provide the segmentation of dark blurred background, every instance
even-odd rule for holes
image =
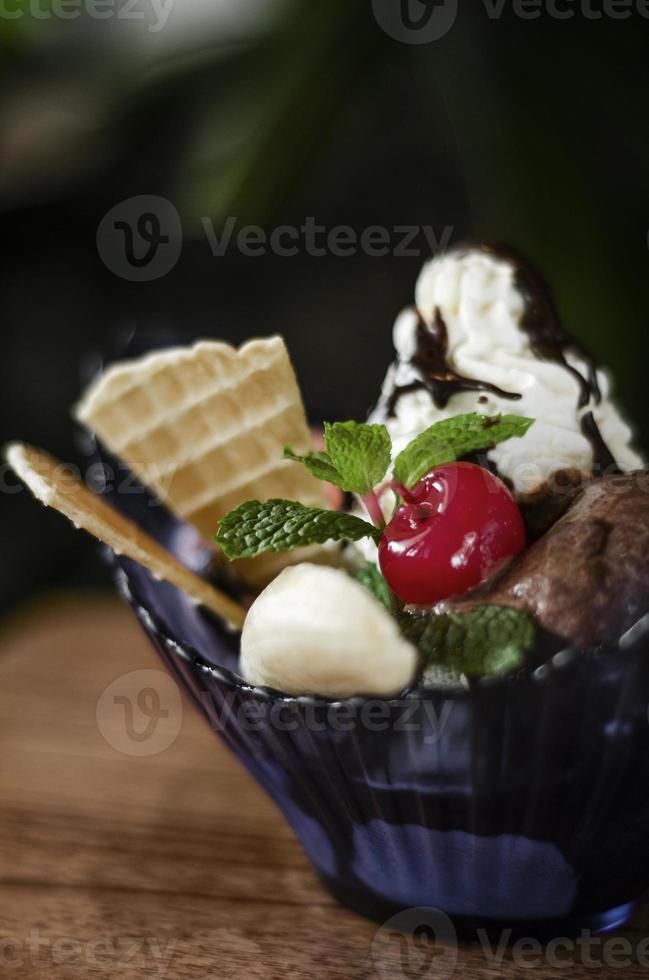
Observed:
[[[174,338],[219,337],[234,341],[280,331],[288,341],[312,418],[362,417],[374,400],[391,354],[391,328],[396,312],[412,299],[415,276],[432,249],[420,234],[410,255],[266,255],[251,257],[232,244],[224,256],[213,256],[201,219],[209,218],[216,235],[229,217],[270,230],[285,224],[300,227],[309,215],[325,227],[429,225],[437,236],[508,241],[528,253],[552,281],[568,327],[612,368],[623,409],[637,423],[640,442],[649,444],[647,401],[649,293],[647,289],[649,26],[644,3],[559,0],[560,20],[544,7],[478,0],[457,10],[452,0],[410,0],[411,16],[447,17],[447,29],[429,43],[407,43],[414,35],[384,30],[386,17],[398,27],[402,0],[132,0],[3,0],[0,16],[0,205],[3,230],[0,442],[19,437],[47,448],[67,461],[79,458],[69,409],[100,358]],[[102,580],[96,547],[59,517],[36,506],[3,469],[0,499],[0,609],[50,585]],[[182,254],[172,269],[155,280],[129,281],[108,267],[97,250],[97,230],[104,215],[121,202],[140,195],[160,195],[172,203],[182,219]]]

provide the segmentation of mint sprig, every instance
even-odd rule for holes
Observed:
[[[351,514],[309,508],[297,502],[274,500],[263,503],[251,501],[241,505],[221,520],[216,539],[229,559],[254,557],[266,551],[283,552],[297,547],[333,541],[356,541],[368,536],[378,543],[385,523],[379,492],[375,489],[384,479],[391,463],[391,440],[386,426],[348,421],[324,425],[325,451],[299,455],[286,445],[283,458],[304,464],[313,475],[361,498],[373,523],[369,523]],[[467,414],[436,423],[412,441],[397,457],[394,466],[395,489],[409,489],[434,466],[460,458],[468,453],[490,448],[507,439],[524,435],[534,421],[513,414],[490,418],[477,414]]]
[[[264,552],[284,552],[299,547],[333,541],[356,541],[366,537],[376,540],[380,533],[373,525],[351,514],[307,507],[297,502],[274,499],[266,502],[250,501],[242,504],[223,518],[220,522],[216,540],[228,559],[252,558]]]
[[[456,460],[470,453],[489,449],[510,438],[524,436],[535,420],[515,415],[484,416],[474,413],[453,417],[434,424],[418,436],[397,456],[394,467],[394,476],[396,481],[409,489],[433,467]]]
[[[330,424],[325,422],[324,430],[325,452],[315,452],[302,456],[295,454],[289,445],[284,448],[284,458],[304,464],[315,477],[332,483],[345,491],[363,495],[368,494],[384,477],[391,463],[391,439],[385,426],[348,421]]]
[[[426,666],[436,664],[473,678],[503,675],[521,666],[526,652],[533,646],[535,635],[533,622],[528,615],[512,608],[496,605],[481,605],[466,613],[455,612],[434,616],[415,617],[404,615],[401,619],[401,626],[404,633],[420,650]]]

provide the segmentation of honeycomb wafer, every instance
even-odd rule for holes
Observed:
[[[308,506],[326,506],[323,486],[302,467],[282,459],[284,445],[291,444],[297,452],[306,452],[312,447],[302,400],[285,344],[280,336],[247,342],[238,350],[222,342],[202,341],[191,347],[168,350],[112,366],[90,386],[75,412],[77,419],[93,431],[110,451],[119,456],[145,485],[153,489],[174,513],[197,528],[206,541],[212,542],[220,518],[246,500],[277,498],[296,499]],[[251,584],[261,584],[293,558],[263,557],[238,564],[238,569]]]

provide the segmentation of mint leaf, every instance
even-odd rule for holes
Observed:
[[[390,589],[385,579],[376,565],[370,562],[365,562],[362,567],[358,570],[355,577],[377,600],[383,604],[388,611],[392,611],[392,597]]]
[[[286,459],[304,464],[316,478],[338,485],[341,479],[341,476],[332,464],[326,453],[316,452],[309,453],[305,456],[301,456],[294,453],[290,446],[285,446],[283,456]]]
[[[251,501],[242,504],[220,521],[216,539],[222,550],[229,559],[250,558],[267,551],[282,552],[298,547],[323,543],[329,540],[346,540],[355,541],[365,537],[378,538],[380,531],[372,525],[350,514],[307,507],[297,502],[276,499],[265,502]]]
[[[535,634],[534,625],[529,616],[517,610],[497,605],[481,605],[466,613],[452,612],[436,616],[412,617],[402,617],[401,623],[404,635],[420,648],[426,666],[438,664],[471,677],[502,675],[522,665],[524,653],[533,645]]]
[[[348,421],[334,424],[325,423],[324,436],[328,462],[333,466],[339,475],[337,485],[346,491],[363,495],[372,490],[384,477],[390,465],[391,459],[391,439],[385,426]]]
[[[454,417],[434,424],[418,436],[400,453],[395,462],[394,479],[409,489],[433,467],[458,459],[472,452],[489,449],[511,437],[523,437],[535,420],[515,415],[504,415],[488,417],[472,413]]]
[[[290,446],[284,447],[284,458],[303,463],[316,478],[332,483],[345,491],[364,495],[383,479],[391,462],[391,439],[384,425],[371,425],[349,421],[344,423],[324,424],[326,452],[313,452],[303,456],[295,454]]]

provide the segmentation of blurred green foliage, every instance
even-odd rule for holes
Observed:
[[[139,173],[131,136],[153,114],[160,120],[161,155],[146,180],[170,195],[182,213],[186,236],[202,237],[201,216],[209,216],[216,227],[230,215],[259,224],[273,223],[335,137],[339,120],[370,73],[411,79],[410,85],[390,93],[385,109],[387,144],[399,105],[416,105],[420,115],[411,139],[428,143],[465,195],[467,209],[454,223],[458,233],[514,243],[541,266],[556,290],[569,327],[614,369],[629,408],[644,415],[644,385],[639,382],[634,347],[649,357],[646,324],[647,211],[645,108],[648,82],[646,44],[649,26],[646,20],[616,22],[488,20],[480,4],[462,7],[455,27],[437,43],[416,48],[394,42],[379,30],[366,0],[281,0],[253,6],[232,0],[229,20],[218,21],[229,4],[215,4],[212,24],[208,7],[177,1],[167,26],[157,35],[139,25],[118,21],[35,19],[29,16],[30,0],[17,0],[26,16],[0,20],[3,88],[13,92],[2,113],[0,205],[9,211],[76,196],[91,200],[119,174],[120,188],[128,189],[128,172]],[[377,219],[388,213],[396,190],[388,185],[375,205]],[[350,159],[349,169],[373,168],[373,147],[367,146],[365,159]],[[421,186],[421,174],[413,174],[411,215],[418,210],[414,187]],[[353,217],[355,204],[341,193],[340,204]],[[165,112],[175,132],[165,132]],[[386,330],[394,311],[386,311]]]

